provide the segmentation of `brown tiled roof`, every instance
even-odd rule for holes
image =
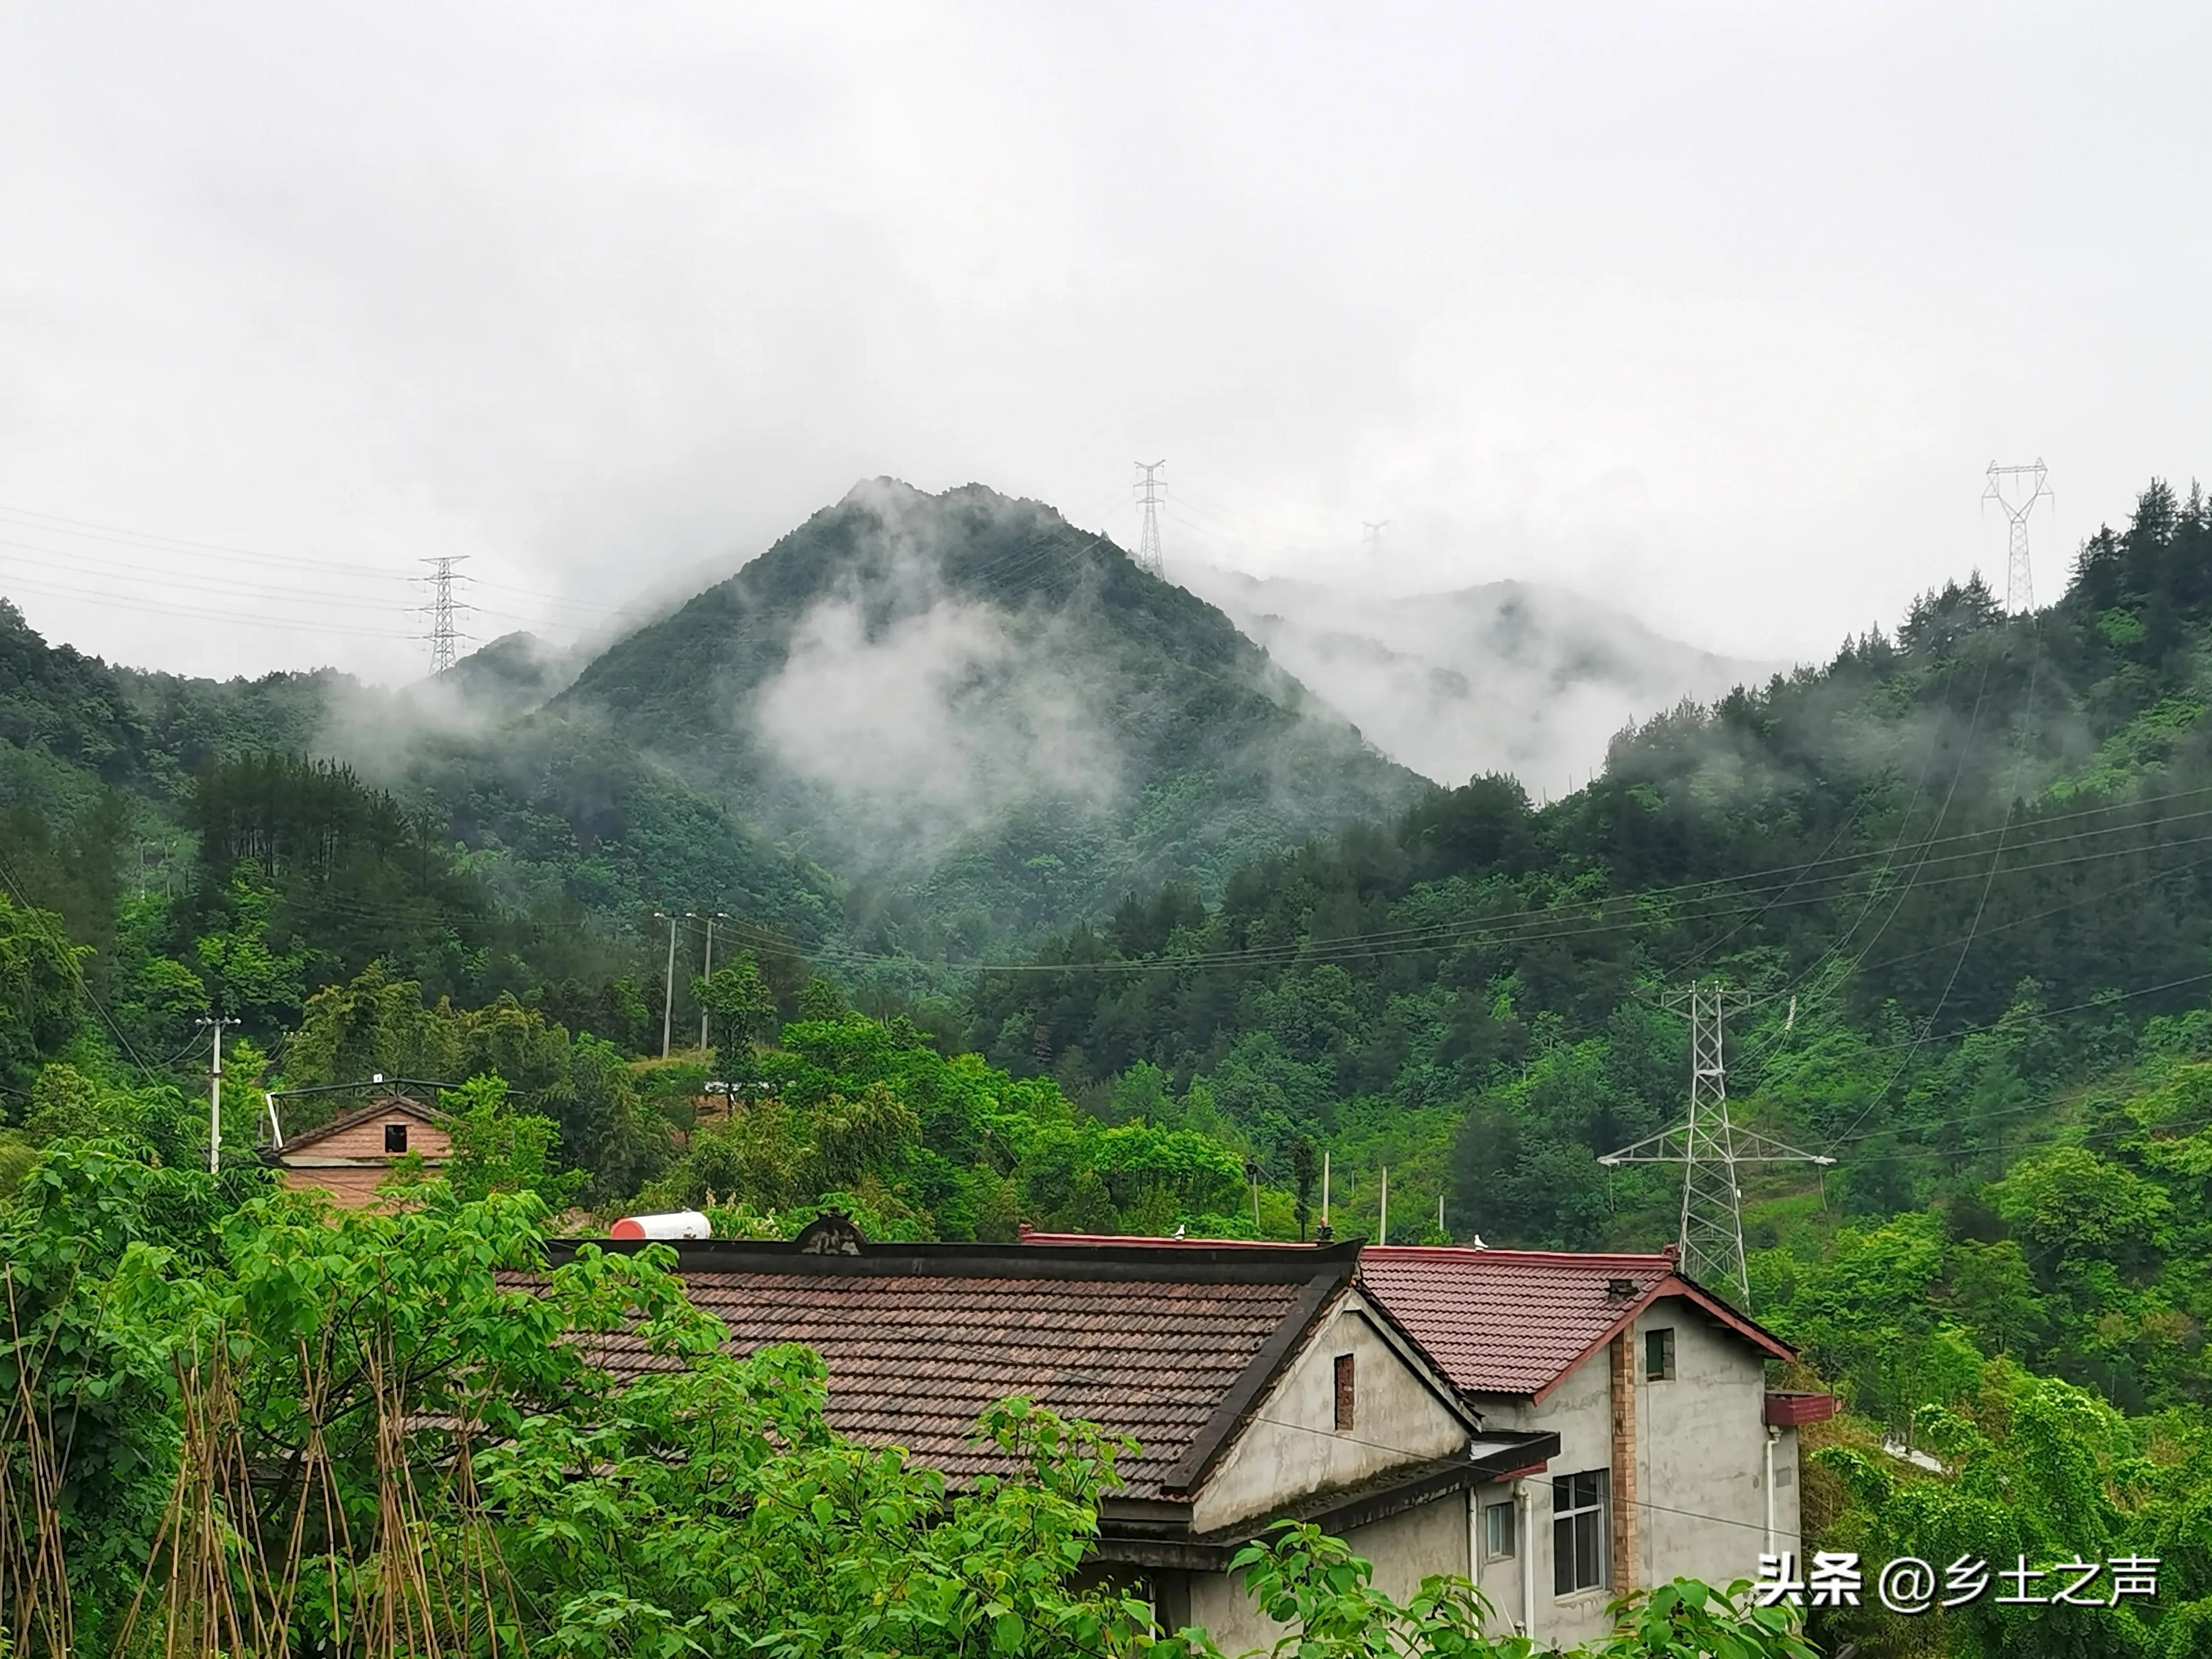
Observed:
[[[1118,1245],[1040,1252],[1014,1247],[876,1244],[859,1256],[796,1255],[789,1245],[703,1243],[677,1247],[691,1300],[729,1325],[733,1353],[789,1341],[817,1350],[829,1365],[829,1419],[838,1431],[870,1443],[898,1445],[961,1485],[1000,1463],[970,1444],[976,1419],[991,1403],[1015,1394],[1139,1442],[1139,1453],[1119,1465],[1125,1496],[1157,1498],[1195,1486],[1307,1331],[1350,1284],[1357,1258],[1352,1247],[1261,1253]],[[654,1363],[632,1339],[614,1339],[603,1360],[618,1375],[635,1374]]]
[[[1399,1321],[1463,1393],[1540,1397],[1650,1304],[1664,1297],[1682,1297],[1768,1356],[1786,1359],[1796,1356],[1779,1339],[1677,1272],[1673,1255],[1583,1254],[1382,1245],[1362,1251],[1359,1279],[1362,1287]]]

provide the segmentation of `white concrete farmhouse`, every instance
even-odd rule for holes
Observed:
[[[1477,1486],[1468,1499],[1477,1509],[1471,1574],[1504,1618],[1547,1643],[1570,1645],[1605,1633],[1607,1604],[1626,1589],[1690,1575],[1721,1586],[1755,1575],[1760,1553],[1800,1549],[1797,1425],[1831,1414],[1827,1395],[1771,1392],[1766,1362],[1794,1358],[1792,1350],[1745,1315],[1676,1273],[1674,1255],[1600,1255],[1419,1247],[1370,1247],[1362,1252],[1359,1288],[1417,1340],[1489,1430],[1547,1431],[1559,1436],[1559,1450],[1542,1473]]]
[[[1767,1364],[1795,1357],[1783,1342],[1656,1255],[1028,1235],[1015,1244],[872,1243],[834,1212],[787,1242],[678,1241],[674,1245],[691,1298],[728,1324],[733,1352],[797,1341],[825,1357],[831,1424],[864,1443],[901,1446],[959,1486],[996,1467],[970,1433],[988,1405],[1016,1394],[1139,1443],[1103,1510],[1093,1571],[1145,1587],[1165,1626],[1200,1623],[1231,1654],[1271,1644],[1279,1634],[1227,1571],[1237,1550],[1284,1516],[1317,1522],[1374,1563],[1377,1585],[1402,1599],[1430,1574],[1464,1575],[1481,1586],[1498,1619],[1550,1647],[1604,1635],[1608,1602],[1628,1589],[1689,1574],[1721,1585],[1754,1576],[1760,1553],[1800,1549],[1796,1426],[1828,1414],[1826,1396],[1770,1391]],[[616,1336],[602,1357],[617,1373],[651,1361]]]
[[[1459,1388],[1361,1285],[1358,1244],[1267,1247],[1099,1238],[1058,1245],[876,1243],[832,1214],[786,1243],[681,1241],[673,1244],[691,1299],[727,1323],[734,1352],[790,1341],[813,1346],[828,1363],[830,1421],[855,1439],[902,1447],[958,1486],[997,1466],[971,1439],[975,1419],[994,1401],[1014,1395],[1137,1440],[1140,1451],[1121,1465],[1121,1490],[1105,1503],[1094,1571],[1146,1586],[1164,1625],[1201,1624],[1231,1654],[1272,1644],[1277,1633],[1226,1571],[1237,1550],[1285,1516],[1316,1521],[1375,1561],[1378,1583],[1403,1596],[1431,1572],[1464,1572],[1475,1547],[1472,1493],[1546,1466],[1561,1442],[1552,1428],[1486,1427]],[[653,1362],[626,1338],[610,1338],[601,1358],[617,1374]],[[606,1249],[646,1249],[645,1241],[594,1241]],[[556,1264],[576,1245],[554,1245]]]

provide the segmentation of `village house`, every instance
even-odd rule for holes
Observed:
[[[445,1115],[401,1095],[387,1094],[317,1127],[264,1149],[264,1158],[282,1168],[284,1185],[294,1189],[322,1189],[345,1208],[364,1208],[376,1202],[376,1188],[404,1158],[416,1155],[432,1171],[444,1165],[451,1152],[451,1134]]]
[[[975,1420],[992,1402],[1016,1394],[1139,1443],[1103,1508],[1097,1570],[1146,1586],[1164,1625],[1201,1624],[1231,1653],[1272,1642],[1277,1633],[1226,1570],[1237,1550],[1282,1516],[1316,1521],[1375,1562],[1379,1586],[1404,1597],[1430,1572],[1466,1571],[1481,1508],[1469,1496],[1548,1466],[1561,1443],[1555,1428],[1488,1427],[1389,1310],[1361,1288],[1357,1244],[1273,1248],[1099,1239],[1047,1249],[1024,1244],[875,1243],[833,1213],[787,1242],[683,1241],[673,1245],[691,1299],[729,1325],[734,1352],[796,1341],[824,1356],[832,1425],[864,1443],[898,1445],[959,1486],[996,1465],[971,1439]],[[643,1352],[615,1338],[605,1358],[617,1375],[648,1363]],[[602,1249],[643,1249],[645,1241],[611,1240]],[[555,1244],[556,1264],[577,1245]]]
[[[1426,1573],[1460,1573],[1477,1583],[1504,1624],[1550,1645],[1574,1645],[1608,1632],[1607,1604],[1628,1590],[1689,1575],[1721,1587],[1756,1575],[1759,1554],[1801,1549],[1796,1428],[1832,1414],[1829,1395],[1769,1389],[1767,1363],[1795,1359],[1794,1351],[1739,1310],[1678,1273],[1674,1255],[1581,1254],[1437,1247],[1365,1247],[1355,1282],[1366,1304],[1416,1343],[1486,1433],[1547,1431],[1557,1440],[1547,1465],[1490,1476],[1464,1489],[1459,1528],[1436,1524],[1422,1535],[1419,1559],[1393,1562],[1387,1577],[1416,1583]],[[1024,1243],[1057,1249],[1091,1242],[1090,1236],[1024,1232]],[[1214,1245],[1264,1254],[1299,1246]]]
[[[1425,1247],[1370,1247],[1361,1252],[1360,1289],[1419,1343],[1489,1431],[1551,1431],[1560,1447],[1543,1474],[1476,1487],[1472,1576],[1501,1614],[1547,1644],[1571,1645],[1606,1633],[1607,1602],[1627,1590],[1687,1575],[1722,1587],[1755,1576],[1761,1553],[1801,1552],[1797,1427],[1832,1414],[1829,1395],[1769,1389],[1767,1362],[1793,1360],[1794,1351],[1750,1318],[1677,1272],[1675,1255],[1581,1254]]]

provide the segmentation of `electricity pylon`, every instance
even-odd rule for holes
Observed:
[[[2033,611],[2032,574],[2027,525],[2038,500],[2055,498],[2045,483],[2048,470],[2040,458],[2031,465],[2003,467],[1992,461],[1988,469],[1984,502],[1995,501],[2009,520],[2009,534],[2007,609],[2013,615]]]
[[[1164,459],[1150,464],[1138,462],[1133,464],[1142,476],[1134,485],[1143,513],[1139,544],[1134,562],[1153,576],[1164,577],[1164,563],[1158,524],[1157,511],[1165,483],[1157,476],[1165,464]]]
[[[441,673],[453,666],[456,659],[455,602],[453,597],[453,568],[468,556],[454,556],[427,558],[421,561],[434,567],[434,574],[427,579],[432,586],[432,600],[420,610],[432,619],[428,639],[433,656],[432,674]],[[458,609],[470,608],[464,603]]]
[[[1363,539],[1370,556],[1380,553],[1382,530],[1389,524],[1389,520],[1378,521],[1363,521]]]
[[[1735,1130],[1730,1121],[1725,1084],[1724,1014],[1730,1002],[1741,1006],[1742,994],[1716,985],[1691,987],[1686,994],[1690,1027],[1691,1090],[1687,1121],[1599,1158],[1608,1168],[1628,1163],[1681,1163],[1685,1167],[1679,1243],[1680,1269],[1689,1279],[1710,1287],[1733,1286],[1747,1309],[1750,1299],[1743,1245],[1737,1165],[1747,1163],[1807,1162],[1823,1166],[1834,1163],[1827,1157],[1808,1153],[1753,1132]]]

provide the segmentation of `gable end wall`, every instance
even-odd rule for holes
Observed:
[[[1200,1534],[1275,1511],[1312,1493],[1349,1487],[1391,1469],[1459,1454],[1468,1444],[1468,1426],[1381,1334],[1363,1297],[1355,1290],[1321,1325],[1262,1401],[1193,1500],[1192,1528]],[[1347,1352],[1356,1361],[1354,1425],[1347,1433],[1334,1431],[1334,1359]]]

